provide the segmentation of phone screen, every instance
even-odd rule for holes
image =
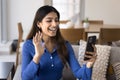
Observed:
[[[94,52],[94,47],[93,49],[92,45],[95,45],[96,41],[96,36],[89,36],[87,42],[86,51],[89,52]],[[91,58],[84,57],[84,60],[89,60]],[[88,55],[92,56],[93,55],[87,54],[84,55]]]

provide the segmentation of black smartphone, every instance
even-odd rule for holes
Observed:
[[[95,45],[96,43],[96,36],[89,36],[87,42],[86,51],[89,52],[94,52],[94,49],[92,45]],[[84,57],[84,60],[89,60],[91,58]],[[84,54],[87,55],[91,56],[93,55],[88,54]]]

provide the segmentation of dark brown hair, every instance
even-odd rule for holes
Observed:
[[[55,12],[57,14],[58,18],[59,19],[60,19],[60,15],[58,11],[53,7],[51,6],[46,5],[41,7],[40,7],[36,13],[33,23],[32,27],[27,37],[27,40],[30,39],[34,38],[32,37],[35,36],[35,35],[38,30],[37,22],[40,21],[38,22],[42,22],[43,18],[48,14],[51,12]],[[67,49],[65,45],[65,41],[60,32],[60,29],[58,29],[56,35],[56,36],[49,38],[57,44],[57,50],[58,54],[60,57],[64,65],[66,65],[66,63],[68,60],[68,53]]]

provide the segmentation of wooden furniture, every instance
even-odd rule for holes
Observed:
[[[115,41],[120,40],[120,34],[119,36],[120,32],[120,28],[101,28],[100,31],[99,40],[99,44],[109,44],[113,41]]]
[[[13,79],[14,73],[14,62],[0,62],[0,80],[7,80],[9,76],[10,74],[11,76],[11,80]]]
[[[17,68],[19,61],[20,49],[20,43],[21,43],[23,39],[22,40],[23,36],[23,31],[22,24],[20,23],[18,23],[18,40],[16,53],[16,68]]]
[[[89,33],[93,33],[91,32],[95,33],[99,33],[101,28],[120,28],[120,25],[115,25],[105,24],[101,25],[97,24],[90,24],[88,28],[85,28],[85,32]],[[82,27],[84,25],[79,25]]]
[[[88,22],[91,24],[103,24],[104,23],[103,20],[89,20]],[[82,23],[84,22],[83,20]]]
[[[78,44],[79,40],[82,39],[84,40],[84,32],[85,34],[84,28],[78,28],[80,29],[72,28],[66,28],[68,29],[64,28],[66,29],[60,29],[60,31],[63,37],[71,43],[74,44]]]
[[[71,20],[62,20],[61,19],[60,24],[65,24],[69,21]]]
[[[116,25],[104,24],[103,25],[97,24],[90,24],[88,28],[85,28],[85,39],[86,41],[89,33],[94,33],[99,35],[101,27],[102,28],[120,28],[120,25]],[[79,25],[82,27],[84,25]]]

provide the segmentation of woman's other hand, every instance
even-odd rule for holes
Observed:
[[[95,52],[86,52],[86,54],[90,54],[91,55],[86,57],[90,58],[87,62],[86,66],[88,67],[86,68],[91,68],[94,64],[96,60],[97,56],[97,52],[96,54],[97,49],[96,49],[95,45],[93,45],[94,51]]]

